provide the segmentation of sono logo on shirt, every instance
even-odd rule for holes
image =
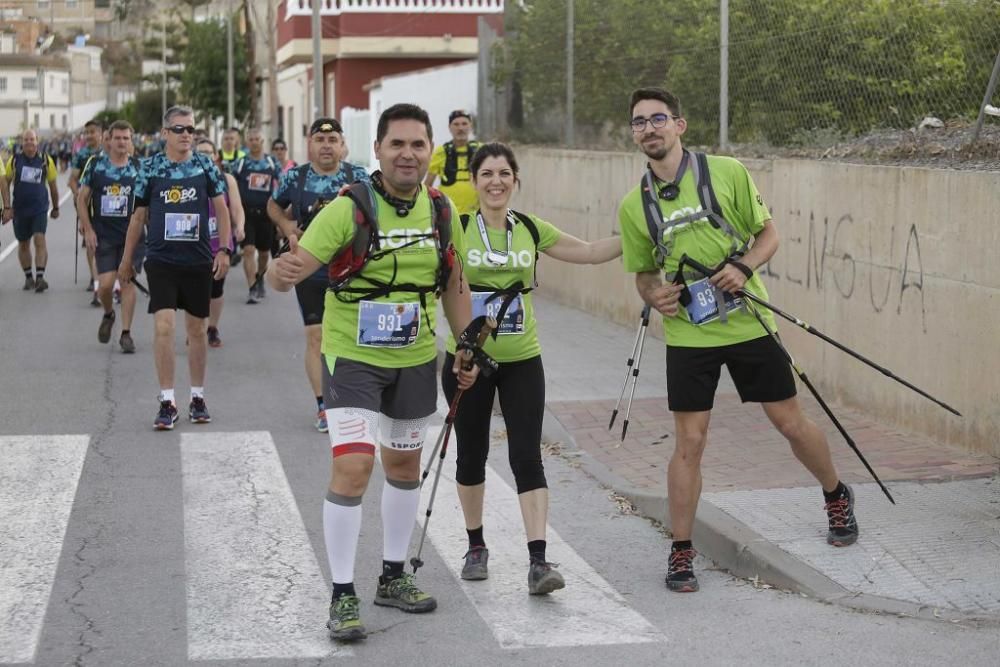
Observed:
[[[503,266],[509,266],[513,268],[527,268],[533,266],[534,255],[531,251],[525,250],[507,254],[505,264],[497,264],[489,260],[486,252],[476,249],[469,249],[467,259],[469,266],[477,267],[482,266],[497,268]]]
[[[181,204],[197,200],[197,191],[195,187],[186,188],[182,188],[178,186],[174,186],[169,189],[160,192],[160,195],[166,204]]]

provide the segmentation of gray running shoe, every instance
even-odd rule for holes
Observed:
[[[105,344],[109,342],[116,317],[114,311],[112,311],[103,315],[98,332],[98,339],[100,343]]]
[[[329,612],[330,618],[327,624],[330,638],[339,641],[357,641],[366,638],[366,631],[359,618],[359,609],[360,601],[357,596],[349,595],[343,595],[331,604]]]
[[[420,590],[415,584],[413,575],[405,572],[401,576],[386,583],[379,581],[374,602],[376,605],[395,607],[405,612],[412,613],[423,613],[433,611],[437,606],[436,599]]]
[[[136,350],[135,344],[129,332],[123,332],[120,337],[120,341],[119,341],[122,352],[126,354],[133,354]]]
[[[23,288],[24,291],[30,291],[35,289],[35,282],[34,278],[30,276],[26,276]]]
[[[256,295],[258,300],[262,300],[266,298],[265,281],[264,276],[259,276],[255,284],[256,288]]]
[[[246,303],[249,304],[257,304],[259,301],[257,294],[257,284],[256,282],[248,289],[248,297]]]
[[[488,570],[487,566],[489,555],[488,549],[484,546],[474,546],[469,549],[465,555],[465,562],[461,574],[462,580],[484,580],[488,578]]]
[[[547,594],[565,587],[565,582],[563,576],[554,568],[558,565],[551,563],[532,560],[529,566],[528,577],[528,586],[529,594],[534,595],[540,595]]]
[[[49,286],[47,282],[44,277],[38,277],[35,281],[35,286],[34,288],[36,293],[40,293],[45,291]]]

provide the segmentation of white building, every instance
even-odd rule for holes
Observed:
[[[70,64],[66,58],[55,56],[43,56],[20,54],[1,54],[0,59],[0,132],[12,135],[29,128],[36,129],[42,136],[69,130],[74,127],[71,120]]]

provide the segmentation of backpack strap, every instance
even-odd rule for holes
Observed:
[[[305,185],[307,180],[310,167],[308,162],[297,167],[296,182],[297,186],[296,193],[297,197],[295,210],[296,214],[296,221],[301,229],[304,213],[304,205],[303,201],[305,192]]]
[[[355,183],[354,172],[354,165],[348,162],[344,161],[342,164],[346,171],[346,184],[351,185]]]
[[[377,219],[377,205],[372,188],[367,183],[354,183],[344,194],[354,203],[354,233],[351,243],[340,250],[330,262],[328,270],[329,288],[336,292],[342,290],[351,279],[356,276],[380,249],[379,230]]]

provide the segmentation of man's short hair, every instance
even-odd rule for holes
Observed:
[[[287,143],[282,139],[276,139],[272,141],[271,150],[274,150],[280,148],[287,149]]]
[[[115,121],[111,124],[109,128],[109,132],[113,134],[116,130],[121,131],[127,131],[130,133],[134,133],[133,128],[129,122],[125,120],[120,119]]]
[[[428,114],[424,109],[414,104],[401,103],[391,106],[384,110],[379,119],[377,127],[376,141],[381,142],[387,133],[390,122],[396,120],[415,120],[421,122],[425,125],[426,130],[429,140],[433,140],[432,127]]]
[[[104,128],[103,122],[97,119],[90,119],[85,123],[84,127],[85,129],[91,127],[96,127],[100,130],[103,130]]]
[[[224,134],[234,133],[238,135],[241,135],[240,130],[234,127],[230,127],[230,128],[225,129]]]
[[[194,116],[194,111],[190,106],[182,105],[174,105],[167,109],[163,118],[163,127],[170,127],[173,119],[178,116]]]
[[[630,102],[629,111],[630,118],[634,110],[635,106],[641,101],[646,100],[657,100],[663,102],[668,108],[673,116],[677,117],[681,117],[682,113],[680,101],[678,97],[672,93],[664,89],[655,87],[638,88],[632,93]]]
[[[263,136],[263,132],[261,128],[257,127],[252,127],[248,129],[246,133],[248,137],[253,134],[257,134]]]
[[[459,109],[460,110],[455,110],[450,113],[448,119],[449,124],[455,120],[455,119],[463,117],[467,119],[472,123],[472,117],[469,112]]]

